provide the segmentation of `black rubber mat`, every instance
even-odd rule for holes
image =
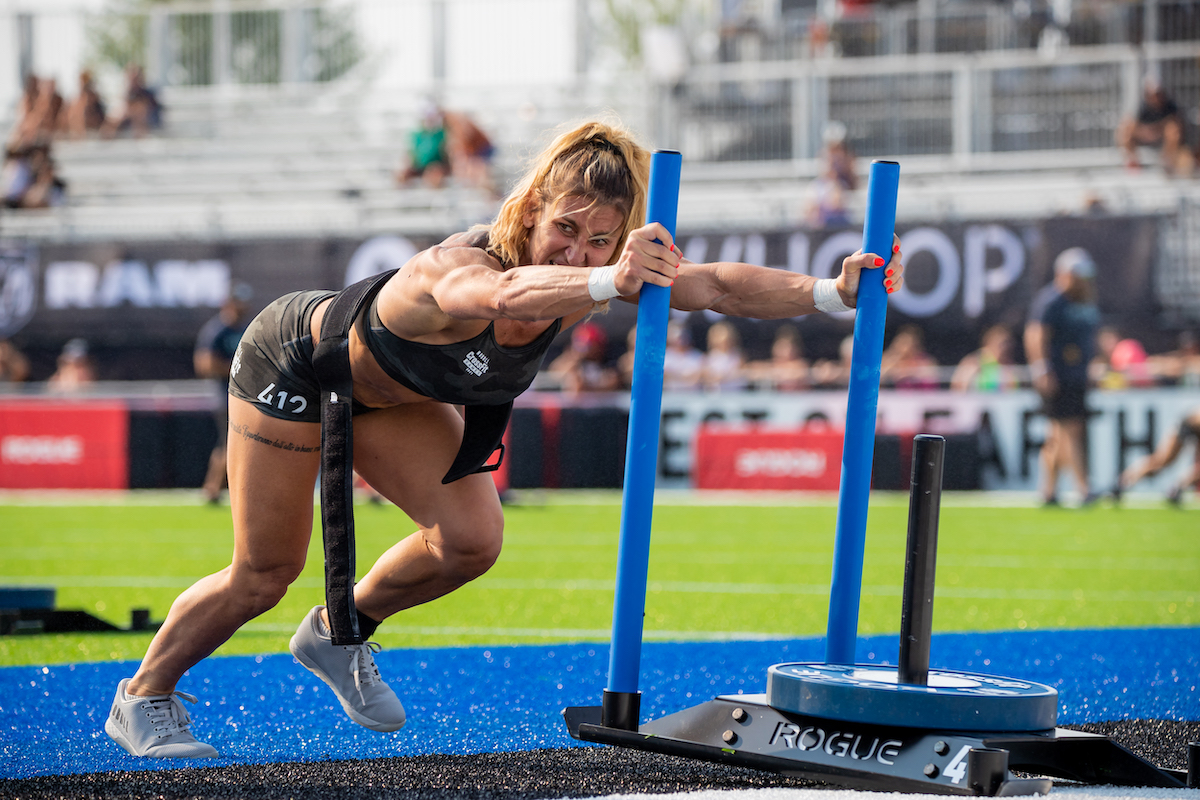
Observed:
[[[713,789],[742,789],[772,787],[814,788],[818,784],[763,772],[604,746],[472,755],[434,755],[354,761],[290,763],[40,777],[31,779],[0,781],[0,798],[60,798],[242,800],[331,800],[403,798],[409,800],[464,798],[490,800],[538,800],[542,798],[592,797],[624,793],[658,794]],[[1187,742],[1200,740],[1200,722],[1126,720],[1066,727],[1106,735],[1126,748],[1163,768],[1186,769]]]

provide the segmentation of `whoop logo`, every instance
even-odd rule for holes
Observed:
[[[82,462],[84,454],[84,440],[78,436],[14,436],[5,436],[0,444],[0,458],[4,463],[15,464],[77,464]]]
[[[748,449],[739,451],[736,455],[735,468],[738,477],[768,476],[773,477],[818,477],[824,474],[826,469],[826,454],[819,450],[796,448],[792,449]]]

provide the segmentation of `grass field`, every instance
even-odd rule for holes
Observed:
[[[1165,508],[1046,510],[1017,507],[975,507],[948,502],[941,511],[934,631],[1177,626],[1200,626],[1200,517],[1194,511]],[[825,633],[836,509],[831,503],[797,505],[662,504],[655,510],[646,625],[647,640],[819,636]],[[620,513],[618,493],[508,506],[505,550],[489,574],[445,598],[394,617],[373,637],[386,647],[608,640]],[[56,585],[58,608],[84,610],[124,626],[133,607],[150,607],[153,619],[162,619],[174,597],[199,577],[227,566],[233,540],[228,509],[174,504],[52,505],[0,504],[0,585]],[[898,630],[907,516],[907,498],[872,496],[859,631],[865,635]],[[149,641],[149,633],[12,636],[0,638],[0,666],[141,658]],[[248,654],[282,652],[303,613],[323,599],[323,568],[318,531],[303,575],[278,607],[249,624],[217,653]],[[410,521],[395,508],[360,504],[356,513],[360,575],[386,547],[413,530]]]

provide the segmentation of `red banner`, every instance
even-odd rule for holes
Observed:
[[[839,487],[843,435],[841,431],[823,427],[779,429],[762,426],[735,427],[707,425],[701,427],[696,439],[692,472],[695,486],[699,489],[742,489],[836,491]]]
[[[43,399],[0,401],[0,488],[21,489],[124,489],[128,487],[128,410],[122,403],[108,401],[65,401]]]

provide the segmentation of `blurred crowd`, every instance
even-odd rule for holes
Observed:
[[[398,186],[409,186],[420,183],[429,188],[443,188],[451,181],[463,186],[482,189],[494,196],[496,192],[491,170],[495,147],[487,134],[467,113],[448,110],[430,99],[420,109],[418,125],[409,133],[402,166],[395,175]]]
[[[60,205],[65,201],[66,184],[58,173],[53,156],[53,144],[60,139],[107,138],[126,135],[141,137],[162,127],[163,109],[154,90],[147,86],[143,71],[138,65],[130,65],[126,71],[126,89],[116,113],[110,113],[90,70],[81,71],[76,95],[69,102],[61,95],[55,78],[40,78],[32,73],[25,76],[23,92],[18,102],[15,122],[5,141],[3,166],[0,172],[0,193],[6,208],[43,208]]]
[[[854,337],[844,337],[834,358],[809,358],[798,326],[788,322],[777,327],[768,351],[756,357],[744,348],[737,326],[725,319],[714,323],[705,330],[703,348],[693,343],[690,327],[681,320],[673,320],[668,324],[664,372],[664,391],[702,391],[709,392],[834,390],[848,386]],[[881,386],[892,389],[1000,392],[1032,385],[1019,334],[1003,325],[990,326],[981,336],[979,347],[954,364],[940,364],[926,349],[921,326],[905,323],[887,338],[881,361]],[[1200,339],[1193,331],[1180,332],[1175,350],[1150,355],[1141,342],[1111,327],[1102,327],[1096,336],[1096,356],[1088,368],[1092,387],[1103,390],[1182,385],[1200,387]],[[537,386],[569,393],[626,391],[631,387],[636,328],[631,329],[624,342],[614,342],[599,323],[591,319],[574,327],[562,353],[547,363]]]

